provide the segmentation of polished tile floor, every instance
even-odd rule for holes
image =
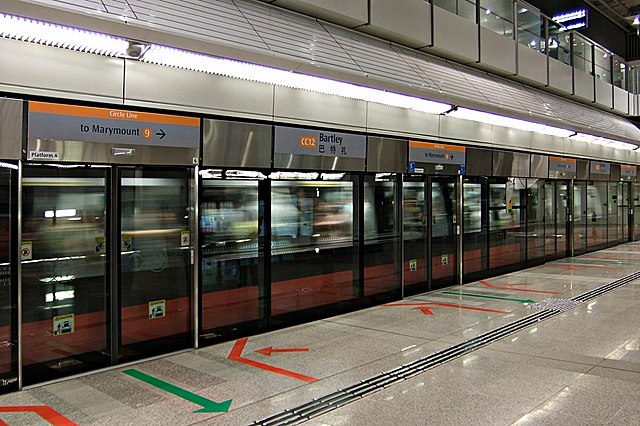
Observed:
[[[630,243],[606,250],[452,288],[424,294],[393,303],[274,332],[189,351],[0,396],[0,425],[184,425],[203,424],[224,425],[283,424],[287,419],[309,425],[527,425],[640,425],[640,281],[631,281],[583,303],[571,303],[570,299],[640,271],[640,244]],[[465,345],[474,338],[545,312],[551,315],[492,342],[398,382],[370,390],[365,395],[337,404],[327,403],[325,397],[403,365],[409,365]],[[307,419],[301,413],[315,400],[319,410]]]

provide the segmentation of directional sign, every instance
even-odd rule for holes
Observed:
[[[169,383],[134,369],[129,369],[121,371],[125,374],[177,396],[203,407],[202,409],[194,411],[194,413],[221,412],[228,412],[232,400],[230,399],[219,403],[208,399]]]
[[[412,309],[421,311],[424,315],[433,315],[433,312],[428,305],[434,306],[447,307],[466,310],[471,310],[485,312],[504,314],[510,313],[507,311],[485,308],[469,306],[457,304],[438,302],[416,302],[414,303],[408,303],[386,304],[382,306],[392,307],[405,306],[418,306]]]
[[[484,280],[479,280],[478,282],[483,285],[489,288],[507,290],[526,292],[534,293],[547,294],[552,294],[556,295],[561,293],[560,292],[529,289],[523,289],[514,286],[519,285],[526,285],[529,283],[520,283],[504,284],[499,286],[491,284]]]
[[[228,357],[228,359],[234,361],[242,363],[250,366],[268,371],[310,383],[317,381],[318,379],[291,371],[256,361],[243,357],[242,354],[249,338],[244,338],[237,340]]]
[[[200,118],[126,110],[90,107],[31,101],[29,105],[28,136],[30,140],[41,139],[119,144],[152,145],[169,147],[192,148],[198,147],[200,135]],[[38,151],[29,152],[29,158],[55,160],[58,154]]]
[[[4,406],[0,408],[0,412],[10,412],[14,413],[18,412],[27,413],[33,412],[52,425],[57,426],[77,426],[77,424],[73,422],[55,410],[48,406]],[[6,424],[1,419],[0,424]]]
[[[310,348],[273,348],[273,346],[270,346],[265,348],[257,350],[254,352],[259,353],[267,356],[271,356],[274,353],[280,353],[303,352],[308,352]]]

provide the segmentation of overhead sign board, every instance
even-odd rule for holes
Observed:
[[[550,156],[549,159],[549,171],[571,173],[575,174],[577,171],[577,159]]]
[[[552,19],[555,23],[561,24],[561,30],[566,31],[581,28],[588,27],[588,13],[587,9],[577,9],[579,10],[574,10],[560,13],[553,16]]]
[[[593,174],[607,175],[610,174],[610,164],[608,163],[603,162],[591,161],[590,166],[590,173]]]
[[[633,178],[637,176],[637,167],[634,165],[621,165],[621,177]]]
[[[409,162],[445,164],[464,165],[466,160],[466,151],[465,147],[453,145],[448,145],[436,143],[413,141],[409,141]]]
[[[275,131],[275,137],[274,150],[276,154],[288,154],[353,158],[358,158],[362,159],[366,158],[366,137],[363,135],[358,135],[328,131],[285,127],[281,126],[276,126]]]
[[[79,106],[29,101],[28,135],[29,139],[39,139],[104,143],[189,148],[199,147],[200,131],[200,119],[189,117],[114,109]],[[34,151],[29,159],[48,159],[55,160],[56,155],[46,152]]]

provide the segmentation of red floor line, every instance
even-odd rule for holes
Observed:
[[[229,354],[228,359],[248,365],[257,368],[265,370],[310,383],[317,381],[318,379],[288,370],[273,366],[246,358],[242,357],[241,355],[249,338],[242,338],[237,341]]]
[[[0,412],[34,412],[53,426],[78,426],[78,425],[48,406],[5,406],[0,408]]]
[[[452,307],[462,309],[473,310],[477,311],[497,313],[506,314],[511,313],[508,311],[498,310],[485,308],[465,306],[464,305],[452,304],[437,302],[425,302],[430,305],[431,305],[447,307]]]
[[[431,305],[447,307],[452,307],[462,309],[473,310],[487,312],[506,314],[510,313],[509,311],[497,310],[485,308],[476,307],[454,304],[445,303],[441,302],[417,302],[413,303],[386,304],[382,305],[383,306],[391,307],[402,306],[420,306]]]
[[[487,287],[496,289],[509,290],[525,292],[533,293],[546,294],[552,294],[556,295],[561,293],[560,292],[550,291],[537,290],[527,289],[523,289],[515,287],[510,286],[512,285],[506,286],[499,286],[493,285],[483,280],[479,280],[479,282]]]

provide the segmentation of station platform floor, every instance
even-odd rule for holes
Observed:
[[[0,396],[0,425],[279,425],[283,424],[330,425],[559,425],[640,425],[640,242],[627,244],[464,285],[427,293],[385,305],[196,350],[190,350]]]

